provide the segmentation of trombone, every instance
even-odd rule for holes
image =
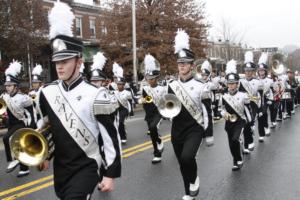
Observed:
[[[23,164],[29,166],[37,166],[39,165],[48,158],[49,158],[54,151],[54,144],[52,140],[52,136],[49,130],[50,126],[49,126],[44,129],[40,131],[35,130],[30,128],[23,128],[18,130],[14,132],[10,141],[10,144],[14,157],[18,160]]]
[[[3,115],[7,110],[7,105],[3,98],[0,98],[0,115]]]

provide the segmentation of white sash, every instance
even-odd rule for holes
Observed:
[[[246,91],[248,94],[248,95],[252,95],[250,96],[254,95],[252,93],[252,89],[249,83],[245,81],[241,81],[241,83],[243,87]]]
[[[153,98],[153,103],[157,106],[158,101],[158,97],[157,96],[153,90],[154,89],[150,88],[150,85],[149,87],[145,87],[143,88],[147,94]]]
[[[230,106],[242,119],[246,120],[246,117],[244,113],[244,106],[238,103],[237,102],[230,94],[225,94],[224,93],[223,98]]]
[[[127,99],[124,99],[120,97],[120,92],[119,91],[115,91],[114,93],[119,103],[124,107],[129,110],[128,106],[128,102]]]
[[[203,115],[202,111],[184,89],[181,84],[177,81],[174,81],[169,84],[169,85],[171,89],[172,89],[176,96],[191,115],[197,122],[199,125],[203,126],[204,122]]]
[[[6,103],[8,108],[15,117],[20,120],[24,121],[25,124],[25,117],[24,112],[25,114],[25,109],[19,105],[15,104],[12,99],[8,94],[4,94],[3,97],[3,98]]]
[[[62,124],[69,134],[78,145],[86,154],[90,158],[95,159],[98,164],[98,168],[101,164],[101,159],[99,146],[96,139],[77,114],[75,108],[74,110],[68,101],[63,94],[59,85],[52,85],[43,89],[43,93],[52,109]]]

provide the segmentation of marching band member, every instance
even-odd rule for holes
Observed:
[[[60,199],[72,199],[83,200],[90,199],[94,189],[99,181],[99,172],[101,164],[105,166],[105,170],[102,174],[104,177],[98,186],[103,192],[113,191],[114,187],[114,178],[120,177],[121,173],[121,153],[118,136],[110,115],[114,112],[114,108],[110,103],[106,88],[99,89],[84,81],[79,71],[82,63],[82,58],[83,44],[80,40],[73,38],[72,29],[73,21],[75,17],[70,8],[67,4],[60,2],[55,2],[49,16],[51,46],[53,51],[52,60],[55,64],[56,70],[58,75],[58,79],[41,89],[38,105],[39,105],[42,115],[42,119],[38,124],[39,131],[49,124],[55,148],[54,153],[54,186],[56,194]],[[49,168],[49,160],[45,160],[40,166],[40,170],[44,170]],[[103,150],[104,156],[100,155]]]
[[[237,73],[236,66],[236,61],[232,60],[227,63],[226,70],[226,75],[228,90],[228,92],[224,94],[222,98],[222,102],[223,106],[222,115],[225,119],[225,129],[227,133],[228,137],[229,146],[233,159],[233,165],[232,170],[235,171],[240,170],[243,165],[243,161],[242,150],[243,149],[241,140],[240,136],[244,127],[247,122],[251,121],[250,106],[250,100],[247,94],[243,92],[238,92],[239,76]]]
[[[276,74],[272,73],[271,76],[271,78],[273,82],[271,86],[271,88],[273,95],[273,99],[271,99],[271,103],[272,102],[269,107],[270,115],[270,119],[271,123],[270,128],[274,128],[277,126],[277,122],[276,121],[278,111],[280,104],[280,100],[282,92],[282,91],[279,81],[278,83],[278,78]]]
[[[126,144],[127,140],[127,134],[125,126],[125,120],[128,116],[131,111],[131,107],[129,99],[130,100],[132,100],[132,96],[130,92],[126,90],[125,89],[125,80],[123,77],[123,68],[119,65],[117,63],[116,70],[112,72],[114,72],[115,77],[117,77],[117,87],[118,87],[116,91],[114,91],[114,94],[119,104],[118,113],[118,117],[119,121],[118,126],[119,124],[118,131],[120,135],[122,144]]]
[[[43,82],[41,78],[41,74],[43,70],[41,65],[37,65],[33,68],[32,75],[32,89],[28,94],[32,99],[33,100],[34,112],[34,117],[35,123],[41,118],[40,113],[37,107],[36,100],[37,94],[40,90],[44,83]]]
[[[171,139],[175,154],[178,160],[185,187],[185,194],[182,199],[185,200],[193,200],[199,192],[200,180],[197,174],[197,165],[195,157],[201,144],[204,131],[204,119],[207,114],[205,111],[205,107],[201,102],[201,96],[203,88],[203,84],[195,80],[192,74],[194,54],[189,48],[189,37],[186,32],[182,30],[178,30],[175,40],[175,52],[177,56],[178,69],[179,73],[179,79],[171,82],[168,86],[168,93],[175,94],[181,103],[182,107],[179,114],[172,119]]]
[[[154,153],[154,157],[152,160],[152,164],[160,163],[164,146],[162,140],[159,135],[158,131],[158,127],[162,119],[162,117],[158,110],[157,105],[161,97],[163,97],[166,92],[164,87],[158,85],[158,78],[160,74],[160,69],[159,65],[153,56],[149,54],[145,56],[144,62],[145,72],[145,77],[149,85],[142,88],[142,97],[139,102],[142,103],[146,114],[145,116],[145,120],[147,123],[149,132],[153,146],[154,150],[153,155]]]
[[[297,103],[296,98],[296,92],[299,84],[297,79],[295,79],[295,72],[291,70],[288,70],[287,72],[288,78],[287,82],[291,87],[291,101],[289,103],[292,110],[291,109],[291,114],[295,114],[295,104]]]
[[[208,126],[206,130],[204,132],[203,137],[205,138],[206,144],[207,146],[211,146],[214,144],[213,129],[213,124],[212,107],[213,95],[211,91],[214,86],[212,82],[210,80],[210,76],[212,69],[211,65],[206,59],[201,66],[201,78],[197,77],[195,79],[203,84],[204,90],[203,88],[202,95],[202,102],[206,109],[208,118]]]
[[[279,115],[279,117],[284,119],[291,118],[291,112],[293,108],[292,107],[292,93],[291,95],[292,89],[290,83],[289,85],[287,74],[283,74],[279,76],[279,80],[281,83],[284,89],[283,88],[283,93],[281,99],[281,107]]]
[[[241,79],[240,84],[239,90],[242,92],[246,92],[249,95],[252,115],[252,120],[251,122],[247,122],[245,126],[243,131],[244,139],[244,148],[243,153],[248,154],[252,151],[254,150],[254,128],[255,120],[256,116],[259,111],[260,107],[261,107],[259,99],[260,99],[258,91],[262,86],[259,80],[253,78],[255,74],[256,70],[256,66],[253,62],[253,52],[249,51],[245,53],[245,62],[244,66],[245,74],[245,79]]]
[[[97,54],[93,56],[93,63],[91,67],[91,76],[90,80],[91,84],[98,88],[103,87],[105,82],[106,82],[107,77],[105,73],[103,72],[103,68],[105,64],[107,59],[104,56],[102,52],[98,52]]]
[[[119,65],[115,62],[114,62],[112,67],[113,75],[113,80],[109,85],[109,90],[113,91],[117,91],[118,90],[117,83],[118,79],[115,74],[117,74],[117,70],[119,67]]]
[[[5,102],[7,106],[8,120],[8,132],[4,135],[3,140],[7,160],[9,163],[6,172],[9,173],[13,171],[20,164],[20,170],[17,175],[17,177],[22,177],[28,175],[30,172],[28,166],[23,165],[17,160],[12,157],[10,143],[10,139],[14,132],[22,128],[28,127],[35,128],[35,124],[33,110],[33,104],[32,99],[27,95],[19,92],[19,86],[20,82],[17,76],[18,76],[21,71],[21,65],[18,61],[13,61],[5,71],[6,79],[5,83],[4,83],[6,91],[1,97]]]
[[[213,105],[213,118],[217,120],[221,118],[221,115],[218,109],[219,109],[219,104],[221,95],[221,91],[220,91],[222,87],[220,83],[221,83],[221,77],[216,75],[218,74],[217,73],[215,69],[213,69],[211,75],[211,81],[213,84],[212,90],[213,94],[213,100],[214,98]]]
[[[271,86],[273,83],[272,79],[268,78],[267,75],[268,68],[267,64],[268,58],[268,54],[266,53],[262,53],[258,63],[258,80],[262,83],[260,84],[264,86],[259,89],[261,100],[261,108],[259,113],[258,114],[258,123],[259,141],[262,142],[264,141],[264,137],[270,135],[270,130],[268,124],[268,106],[272,104],[273,94],[271,88]]]

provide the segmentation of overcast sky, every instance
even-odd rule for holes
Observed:
[[[245,32],[245,34],[243,42],[254,47],[282,47],[286,45],[294,44],[300,46],[300,0],[201,0],[206,2],[206,13],[213,27],[210,31],[212,35],[216,36],[216,27],[220,25],[222,17],[231,23],[235,31]]]

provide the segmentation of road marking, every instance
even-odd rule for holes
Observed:
[[[32,193],[37,191],[40,190],[41,190],[50,186],[54,185],[54,181],[49,181],[51,182],[48,182],[44,184],[38,186],[24,191],[13,195],[5,198],[1,200],[13,200],[23,196],[25,196]]]
[[[16,192],[23,189],[28,188],[30,187],[46,181],[50,181],[48,182],[34,187],[30,189],[25,190],[21,192],[5,198],[2,199],[5,200],[9,200],[24,196],[32,193],[45,188],[53,185],[53,175],[49,175],[49,176],[44,177],[28,183],[19,186],[0,192],[0,197],[3,196]],[[148,149],[152,148],[152,141],[148,141],[143,143],[123,150],[122,153],[122,158],[127,158],[136,154],[140,152],[142,152]],[[165,142],[172,140],[170,139],[171,135],[169,134],[162,137],[160,138]]]
[[[53,175],[49,175],[49,176],[44,177],[40,179],[38,179],[34,181],[27,183],[23,185],[18,186],[14,188],[9,189],[2,192],[0,192],[0,197],[14,192],[18,191],[31,186],[38,184],[42,182],[49,181],[47,180],[53,179]]]
[[[122,150],[122,154],[124,154],[139,148],[147,145],[152,144],[152,141],[148,141],[144,143],[142,143],[140,144],[126,149]],[[169,134],[167,135],[166,135],[160,138],[163,139],[168,138],[172,135]]]

